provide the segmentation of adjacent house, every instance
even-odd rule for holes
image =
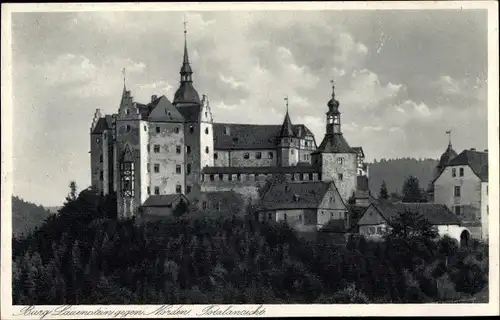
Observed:
[[[178,205],[182,202],[186,205],[186,209],[190,204],[185,196],[181,194],[168,194],[166,195],[155,195],[149,196],[139,210],[140,214],[140,219],[143,221],[151,221],[161,219],[167,217],[173,216]]]
[[[231,191],[216,191],[212,192],[202,192],[200,198],[198,210],[204,213],[204,216],[223,216],[240,215],[244,214],[245,207],[245,201],[242,195],[238,193]]]
[[[349,228],[349,214],[348,209],[336,187],[334,182],[317,181],[301,182],[286,182],[274,185],[266,192],[260,204],[258,217],[260,221],[284,221],[291,225],[294,229],[305,232],[316,231],[326,225],[329,221],[334,220],[340,221],[345,229]]]
[[[379,200],[371,204],[358,222],[359,232],[362,235],[371,240],[382,240],[384,235],[391,230],[390,222],[404,211],[423,215],[432,225],[436,227],[440,237],[442,237],[446,235],[462,243],[467,242],[470,236],[470,231],[465,227],[461,225],[461,221],[444,205],[428,203],[393,203],[383,200]]]
[[[448,162],[444,168],[433,181],[434,191],[434,203],[446,205],[462,222],[472,233],[472,237],[485,240],[488,239],[488,213],[489,209],[488,202],[488,154],[487,150],[481,152],[474,149],[465,150]]]

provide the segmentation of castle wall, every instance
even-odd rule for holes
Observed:
[[[323,153],[321,161],[322,179],[324,181],[333,181],[342,197],[345,202],[350,198],[357,188],[357,167],[356,154],[352,153],[339,153],[335,154]],[[343,159],[342,163],[339,162],[341,157]]]
[[[103,151],[102,148],[102,134],[90,134],[90,153],[91,175],[91,183],[92,187],[98,190],[103,190],[103,181],[100,180],[100,173],[103,169],[103,164],[100,160],[101,155]]]
[[[199,189],[200,161],[200,138],[201,134],[199,125],[195,123],[188,123],[184,125],[185,135],[185,164],[184,168],[185,176],[186,189],[185,194],[189,201],[193,201],[197,194],[199,194]]]
[[[149,145],[150,187],[150,193],[155,195],[155,188],[158,187],[160,195],[176,193],[177,186],[181,185],[181,192],[185,193],[185,146],[184,142],[185,138],[184,127],[182,123],[159,122],[149,122]],[[155,165],[160,169],[155,173]],[[156,153],[155,147],[160,149]],[[180,173],[176,170],[180,166]],[[160,132],[156,131],[158,127]]]

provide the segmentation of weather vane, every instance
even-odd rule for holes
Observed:
[[[288,113],[288,107],[289,103],[288,105],[289,100],[287,94],[284,99],[286,103],[286,108]]]
[[[184,28],[184,32],[186,35],[187,31],[187,23],[186,16],[184,13],[184,22],[183,20]]]
[[[332,79],[330,81],[332,85],[332,96],[334,99],[335,95],[335,84],[334,77],[332,77]]]
[[[447,130],[446,133],[448,135],[449,141],[449,145],[451,145],[451,129],[449,130]]]
[[[125,87],[126,79],[126,70],[124,67],[122,70],[123,78],[124,85]]]

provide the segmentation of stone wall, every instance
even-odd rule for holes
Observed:
[[[357,170],[356,153],[339,153],[335,154],[323,153],[321,161],[322,177],[322,181],[333,181],[342,197],[345,202],[350,198],[357,188]],[[341,157],[342,162],[338,162]],[[342,178],[339,177],[341,173]]]

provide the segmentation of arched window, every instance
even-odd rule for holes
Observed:
[[[187,164],[187,174],[190,174],[191,172],[191,164]]]
[[[209,129],[207,128],[205,128],[205,134],[208,134],[209,133]]]
[[[131,130],[130,126],[131,125],[126,125],[126,132],[130,132],[130,128]]]
[[[209,151],[209,149],[208,145],[205,149],[205,151],[208,155]]]

